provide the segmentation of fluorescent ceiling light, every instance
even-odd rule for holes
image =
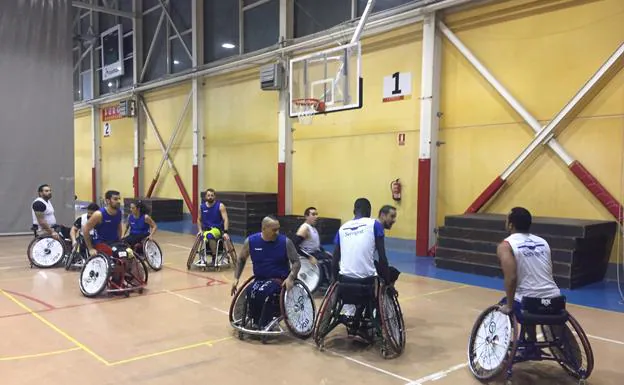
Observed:
[[[180,64],[180,62],[179,61],[174,59],[173,63],[176,65]]]
[[[232,49],[236,47],[234,44],[230,43],[226,43],[222,44],[222,47],[228,49]]]

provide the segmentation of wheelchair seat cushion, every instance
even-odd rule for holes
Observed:
[[[366,305],[375,298],[375,284],[376,282],[375,277],[357,279],[341,276],[340,275],[337,290],[338,288],[338,296],[345,304]]]
[[[524,297],[521,302],[522,306],[522,311],[523,323],[549,325],[565,323],[568,319],[568,314],[566,310],[566,298],[562,296],[551,298],[542,298]]]

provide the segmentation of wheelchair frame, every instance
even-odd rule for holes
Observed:
[[[206,266],[201,267],[202,271],[207,271],[209,267],[215,270],[213,271],[220,271],[223,266],[232,267],[236,268],[237,258],[237,253],[230,238],[227,242],[222,237],[217,240],[216,252],[217,256],[214,256],[211,264],[210,265],[206,259]],[[191,270],[194,265],[195,259],[203,253],[207,257],[206,243],[202,234],[197,234],[195,241],[190,251],[187,261],[187,270]]]
[[[104,291],[109,294],[114,293],[122,293],[128,298],[131,292],[135,291],[142,294],[147,284],[149,275],[146,263],[141,259],[136,256],[117,258],[99,252],[94,256],[90,257],[84,265],[81,271],[79,281],[80,290],[84,296],[91,298],[97,297]],[[104,279],[101,284],[92,291],[87,290],[85,286],[85,274],[88,270],[89,279],[98,279],[102,273],[105,275]],[[104,272],[97,272],[90,266],[98,260],[103,261],[106,265]],[[143,277],[137,276],[133,270],[133,266],[137,268],[137,271],[142,270]],[[115,282],[115,277],[120,277],[120,282]]]
[[[380,354],[387,359],[396,358],[404,352],[406,337],[403,315],[394,289],[380,282],[376,282],[374,296],[366,306],[371,306],[372,319],[361,318],[360,322],[366,325],[367,330],[373,330],[373,344],[376,339],[381,339]],[[326,336],[337,326],[341,324],[345,325],[348,331],[353,327],[354,316],[345,316],[340,314],[345,304],[339,296],[338,289],[339,282],[334,281],[330,286],[322,302],[314,325],[313,336],[315,342],[320,351],[324,350]],[[385,305],[390,305],[398,321],[397,330],[392,330],[387,319],[390,311]],[[392,331],[398,331],[398,336]]]
[[[261,330],[248,328],[244,326],[248,322],[247,313],[249,308],[246,296],[248,287],[253,283],[255,278],[252,274],[236,292],[230,306],[229,313],[229,318],[231,326],[238,331],[238,338],[243,340],[244,335],[250,335],[259,336],[263,344],[267,343],[268,337],[272,337],[286,334],[288,331],[297,337],[304,340],[308,338],[312,335],[314,322],[316,315],[316,308],[314,300],[307,286],[301,281],[296,279],[293,285],[304,292],[307,296],[312,309],[312,320],[304,320],[303,330],[300,330],[293,320],[289,317],[290,309],[287,309],[287,300],[288,292],[284,286],[280,293],[280,316],[272,319],[270,323]],[[305,308],[304,300],[300,296],[297,300],[294,311],[299,312]],[[286,330],[281,326],[282,321],[286,325]],[[261,312],[265,312],[266,301]]]
[[[499,305],[492,305],[482,312],[477,319],[471,332],[468,348],[468,363],[473,376],[481,381],[486,382],[505,375],[506,385],[512,385],[513,364],[530,361],[555,361],[571,376],[579,380],[579,384],[585,384],[593,369],[594,363],[593,351],[585,333],[576,319],[564,309],[566,315],[564,323],[525,323],[520,325],[514,314],[505,315],[499,311]],[[486,329],[486,318],[493,314],[497,314],[501,320],[505,320],[509,331],[504,333],[508,337],[507,347],[498,366],[489,369],[485,368],[485,374],[480,371],[481,365],[478,361],[475,344],[479,329],[484,328],[490,335],[485,338],[486,343],[496,345],[499,338],[497,331],[497,323],[492,315]],[[575,368],[570,361],[579,359],[579,357],[570,357],[569,349],[577,349],[581,355],[581,348],[585,352],[587,369]],[[525,337],[528,326],[537,328],[541,328],[544,341],[527,341]],[[556,336],[553,328],[558,326],[562,327],[562,335]],[[569,338],[576,346],[570,345]],[[548,349],[550,354],[541,350]],[[568,322],[572,326],[572,331],[568,326]],[[578,341],[574,336],[574,332],[578,337]],[[584,357],[580,357],[581,362]]]

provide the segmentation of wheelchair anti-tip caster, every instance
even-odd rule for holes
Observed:
[[[587,379],[579,379],[579,385],[587,385]]]
[[[239,340],[243,340],[244,338],[244,333],[239,331],[238,334],[238,336]]]

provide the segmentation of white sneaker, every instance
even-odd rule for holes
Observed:
[[[202,267],[206,267],[206,262],[200,259],[196,263],[195,261],[195,266]]]

